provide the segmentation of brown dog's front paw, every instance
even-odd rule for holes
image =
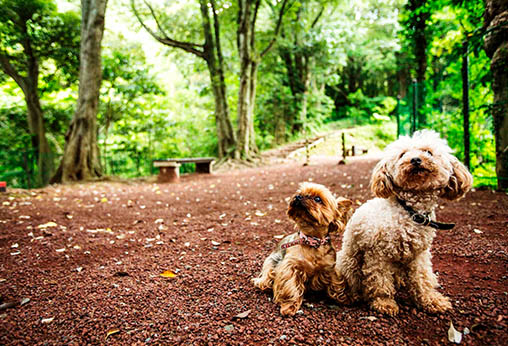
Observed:
[[[272,287],[272,282],[269,281],[271,280],[265,280],[262,278],[256,278],[252,279],[252,281],[253,285],[261,290],[266,290]]]
[[[298,310],[299,308],[300,307],[296,304],[289,304],[285,305],[281,305],[280,311],[281,315],[286,316],[294,316]]]
[[[388,298],[376,298],[371,304],[372,309],[376,310],[377,311],[390,316],[394,316],[398,314],[399,310],[399,308],[397,304],[394,299]]]
[[[440,293],[436,292],[431,295],[432,296],[423,297],[421,302],[422,308],[428,312],[433,313],[442,313],[448,310],[452,309],[452,305],[449,299]]]

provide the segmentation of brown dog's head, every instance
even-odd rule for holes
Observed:
[[[324,237],[330,232],[343,231],[348,220],[352,213],[351,202],[350,200],[343,198],[336,199],[328,189],[322,185],[308,182],[304,182],[300,186],[295,195],[291,198],[287,213],[290,218],[297,224],[299,228],[304,234],[319,237]]]
[[[446,141],[440,138],[438,133],[428,130],[417,131],[412,137],[401,137],[386,148],[383,159],[378,163],[373,172],[371,182],[371,189],[376,197],[387,198],[394,195],[399,191],[411,191],[416,193],[434,191],[440,191],[440,196],[451,200],[461,198],[472,186],[472,177],[467,169],[456,157],[451,154],[451,150]]]

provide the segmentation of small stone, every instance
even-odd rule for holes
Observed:
[[[226,330],[226,331],[231,332],[234,330],[234,326],[231,324],[227,325],[223,328]]]

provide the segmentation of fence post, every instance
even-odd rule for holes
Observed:
[[[463,113],[464,153],[464,163],[469,170],[470,168],[470,144],[469,121],[469,79],[468,56],[468,39],[467,37],[468,33],[466,33],[466,37],[463,43],[462,48],[462,92]]]
[[[418,83],[416,79],[413,79],[413,107],[411,129],[411,136],[416,130],[416,126],[417,110],[418,106],[417,102],[417,98],[418,90],[417,92],[418,84]]]
[[[397,138],[399,138],[400,134],[400,102],[401,96],[399,95],[397,95],[396,116],[397,126]]]

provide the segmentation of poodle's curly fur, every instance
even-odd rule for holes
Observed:
[[[396,315],[399,309],[394,297],[397,289],[404,287],[418,306],[429,312],[442,312],[452,308],[449,299],[437,291],[438,281],[432,269],[430,248],[436,232],[434,228],[415,223],[397,199],[403,200],[418,213],[427,215],[434,220],[439,197],[451,200],[462,198],[472,185],[472,177],[465,166],[452,155],[450,147],[435,131],[422,130],[409,137],[402,137],[387,147],[382,159],[374,169],[371,180],[371,190],[377,198],[368,201],[358,208],[347,225],[343,237],[342,249],[337,255],[336,270],[344,288],[345,303],[351,303],[360,299],[367,301],[374,310],[390,315]]]

